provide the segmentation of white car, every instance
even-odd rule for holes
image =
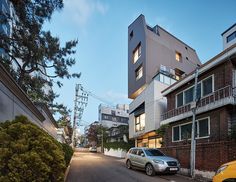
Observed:
[[[90,147],[89,150],[91,152],[97,152],[97,148],[95,147]]]

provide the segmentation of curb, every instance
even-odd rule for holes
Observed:
[[[64,182],[66,182],[66,181],[69,171],[71,164],[72,160],[74,156],[75,150],[72,156],[69,164],[65,172],[64,178]]]

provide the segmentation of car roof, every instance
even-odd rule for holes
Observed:
[[[159,150],[157,148],[153,148],[143,147],[133,147],[130,149],[156,149]]]

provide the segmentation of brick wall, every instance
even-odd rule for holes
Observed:
[[[196,169],[203,171],[213,171],[217,170],[218,167],[223,164],[230,161],[236,160],[236,142],[234,141],[222,141],[218,142],[206,143],[197,144],[196,149]],[[161,152],[162,151],[167,155],[171,156],[178,159],[180,163],[182,168],[190,168],[190,148],[191,148],[190,144],[187,144],[183,146],[178,146],[161,148]]]
[[[217,90],[226,86],[231,85],[232,85],[232,72],[233,66],[232,62],[228,61],[226,61],[226,62],[215,67],[203,74],[199,76],[198,81],[200,81],[208,77],[213,74],[214,74],[214,84],[215,90]],[[167,111],[169,111],[173,109],[175,109],[175,96],[180,92],[188,88],[193,85],[194,85],[194,81],[193,80],[188,83],[175,90],[166,96],[167,98]]]

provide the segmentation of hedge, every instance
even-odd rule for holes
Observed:
[[[64,174],[71,152],[67,152],[63,152],[63,149],[67,151],[67,147],[63,146],[52,137],[43,130],[29,121],[26,117],[22,116],[18,116],[12,121],[7,121],[0,124],[0,181],[8,182],[12,181],[21,182],[42,182],[47,181],[56,182],[63,181],[64,177]]]
[[[120,142],[114,142],[104,143],[104,148],[105,148],[109,150],[111,149],[111,148],[115,150],[120,149],[128,151],[131,147],[134,147],[134,143],[133,141],[129,141],[129,143],[123,142],[124,141]]]

